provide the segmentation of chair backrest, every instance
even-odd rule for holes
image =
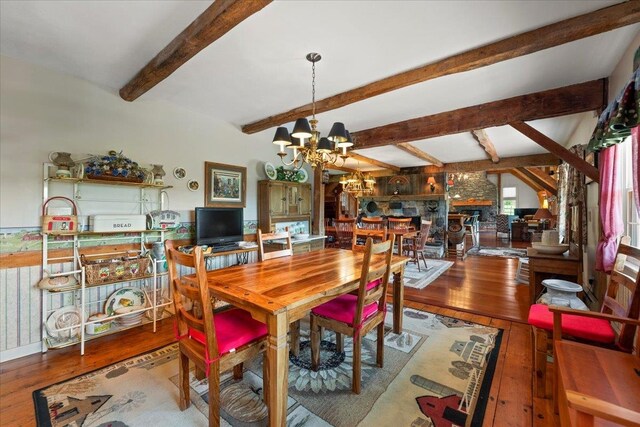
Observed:
[[[269,259],[293,255],[291,237],[289,232],[264,233],[259,229],[257,230],[258,252],[259,261],[263,261]],[[266,252],[264,250],[264,242],[272,240],[282,240],[285,239],[285,245],[284,249]]]
[[[390,234],[389,239],[381,243],[374,244],[373,239],[369,237],[366,241],[359,287],[357,309],[354,318],[354,325],[362,324],[363,308],[373,302],[378,302],[378,312],[386,311],[386,293],[389,280],[392,252],[395,236],[396,235]],[[376,286],[370,285],[378,281]]]
[[[430,230],[432,223],[432,221],[428,220],[421,220],[420,237],[419,249],[423,249],[429,237]]]
[[[401,229],[406,229],[410,228],[411,218],[388,218],[388,229],[390,230]]]
[[[352,250],[358,252],[363,252],[367,246],[358,244],[358,240],[362,241],[362,239],[366,241],[369,237],[378,242],[383,242],[387,240],[387,228],[383,227],[382,229],[354,229],[353,233],[352,246]]]
[[[356,220],[355,218],[341,218],[334,221],[338,243],[342,247],[348,247],[351,243]]]
[[[497,214],[496,217],[496,231],[499,232],[506,233],[510,233],[511,227],[511,225],[510,216],[506,214]]]
[[[362,229],[370,229],[379,230],[385,228],[384,225],[384,221],[382,217],[364,217],[361,219],[362,225]]]
[[[204,258],[201,247],[195,246],[192,254],[186,254],[179,251],[175,248],[172,241],[165,240],[165,249],[170,285],[172,291],[178,334],[185,339],[189,339],[190,330],[196,330],[205,335],[210,360],[218,357],[218,351],[212,307],[212,303],[208,288]],[[195,269],[195,280],[185,280],[179,273],[179,266]],[[193,302],[188,310],[184,304],[184,297]]]
[[[638,269],[640,266],[640,249],[628,245],[630,241],[630,237],[626,236],[622,238],[618,247],[615,262],[603,302],[601,312],[627,318],[638,318],[640,311],[640,273]],[[621,349],[628,350],[632,349],[636,326],[628,324],[622,324],[618,338],[617,344]],[[624,303],[620,303],[621,289],[626,289],[624,299]]]

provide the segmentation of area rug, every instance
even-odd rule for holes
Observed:
[[[474,247],[467,252],[467,255],[482,256],[489,256],[511,258],[527,258],[527,253],[526,249],[511,248],[501,247],[487,247],[481,246],[479,247]]]
[[[452,266],[454,262],[444,260],[432,259],[427,259],[427,270],[422,262],[419,271],[415,263],[408,263],[404,270],[403,280],[404,286],[419,289],[423,289],[431,283]]]
[[[376,332],[367,335],[363,341],[362,392],[359,396],[351,393],[352,341],[346,337],[344,353],[335,351],[334,333],[326,332],[321,345],[321,366],[318,372],[310,371],[310,352],[308,340],[303,340],[299,357],[290,356],[287,426],[322,426],[391,425],[404,426],[481,425],[485,411],[502,335],[501,330],[408,308],[404,312],[404,332],[399,335],[387,331],[385,335],[384,369],[375,366]],[[38,426],[111,426],[116,427],[158,425],[183,426],[207,426],[207,380],[191,379],[191,407],[182,413],[179,408],[177,344],[169,346],[33,392]],[[262,401],[262,358],[258,357],[245,371],[243,380],[235,381],[229,373],[224,375],[221,382],[221,426],[266,426],[268,410]]]

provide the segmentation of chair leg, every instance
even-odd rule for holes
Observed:
[[[268,386],[267,388],[268,380],[268,364],[265,356],[266,356],[264,352],[263,355],[263,384],[262,388],[263,392],[263,402],[267,405],[268,405],[269,399]]]
[[[419,254],[420,258],[421,257],[425,267],[425,271],[426,269],[428,272],[428,267],[425,256],[424,255],[421,251]],[[418,263],[419,265],[419,262]]]
[[[220,416],[219,412],[220,400],[219,394],[220,390],[219,365],[218,363],[211,363],[209,369],[208,385],[209,413],[209,427],[219,427],[220,423]]]
[[[343,350],[343,338],[341,333],[336,332],[336,351],[338,352],[342,352]]]
[[[243,377],[243,363],[239,363],[233,367],[233,376],[235,380],[241,380]]]
[[[534,357],[534,393],[535,397],[542,398],[546,398],[546,376],[548,343],[546,331],[532,326]]]
[[[320,340],[320,329],[317,323],[317,319],[313,314],[310,317],[311,349],[311,362],[313,371],[317,371],[319,366]]]
[[[290,326],[290,349],[291,353],[297,357],[299,356],[300,342],[300,320],[293,322]]]
[[[180,366],[179,370],[180,392],[180,397],[179,406],[182,411],[186,410],[190,405],[190,395],[189,372],[189,360],[188,356],[180,352]]]
[[[382,368],[384,363],[384,321],[377,326],[377,348],[376,352],[377,366]]]
[[[353,362],[352,385],[352,391],[356,394],[360,394],[361,388],[361,337],[358,333],[358,335],[353,337]]]

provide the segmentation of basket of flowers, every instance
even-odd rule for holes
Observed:
[[[95,156],[88,162],[85,168],[85,174],[88,179],[128,182],[141,183],[145,180],[145,170],[136,163],[123,155],[122,152],[118,153],[114,151],[110,151],[107,156]]]

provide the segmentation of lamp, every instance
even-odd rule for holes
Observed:
[[[432,193],[435,191],[435,186],[436,182],[434,177],[433,176],[429,176],[431,177],[428,177],[427,184],[431,185],[430,186],[430,189]]]
[[[348,175],[343,175],[340,179],[340,184],[342,184],[344,191],[358,195],[372,194],[374,190],[375,180],[371,174],[363,174],[361,171],[357,170]]]
[[[343,165],[348,156],[347,149],[354,145],[350,134],[343,123],[339,122],[334,123],[327,137],[320,138],[320,132],[316,130],[318,121],[315,117],[315,63],[321,60],[321,55],[317,53],[310,53],[305,57],[312,65],[312,119],[298,118],[295,123],[291,135],[285,135],[287,129],[283,127],[278,127],[272,143],[281,146],[278,155],[285,166],[293,166],[295,170],[300,169],[304,163],[308,163],[314,168],[319,167],[324,170],[326,165],[330,164]],[[292,160],[284,161],[288,154],[284,149],[284,146],[292,150]],[[309,140],[305,144],[305,139]]]

